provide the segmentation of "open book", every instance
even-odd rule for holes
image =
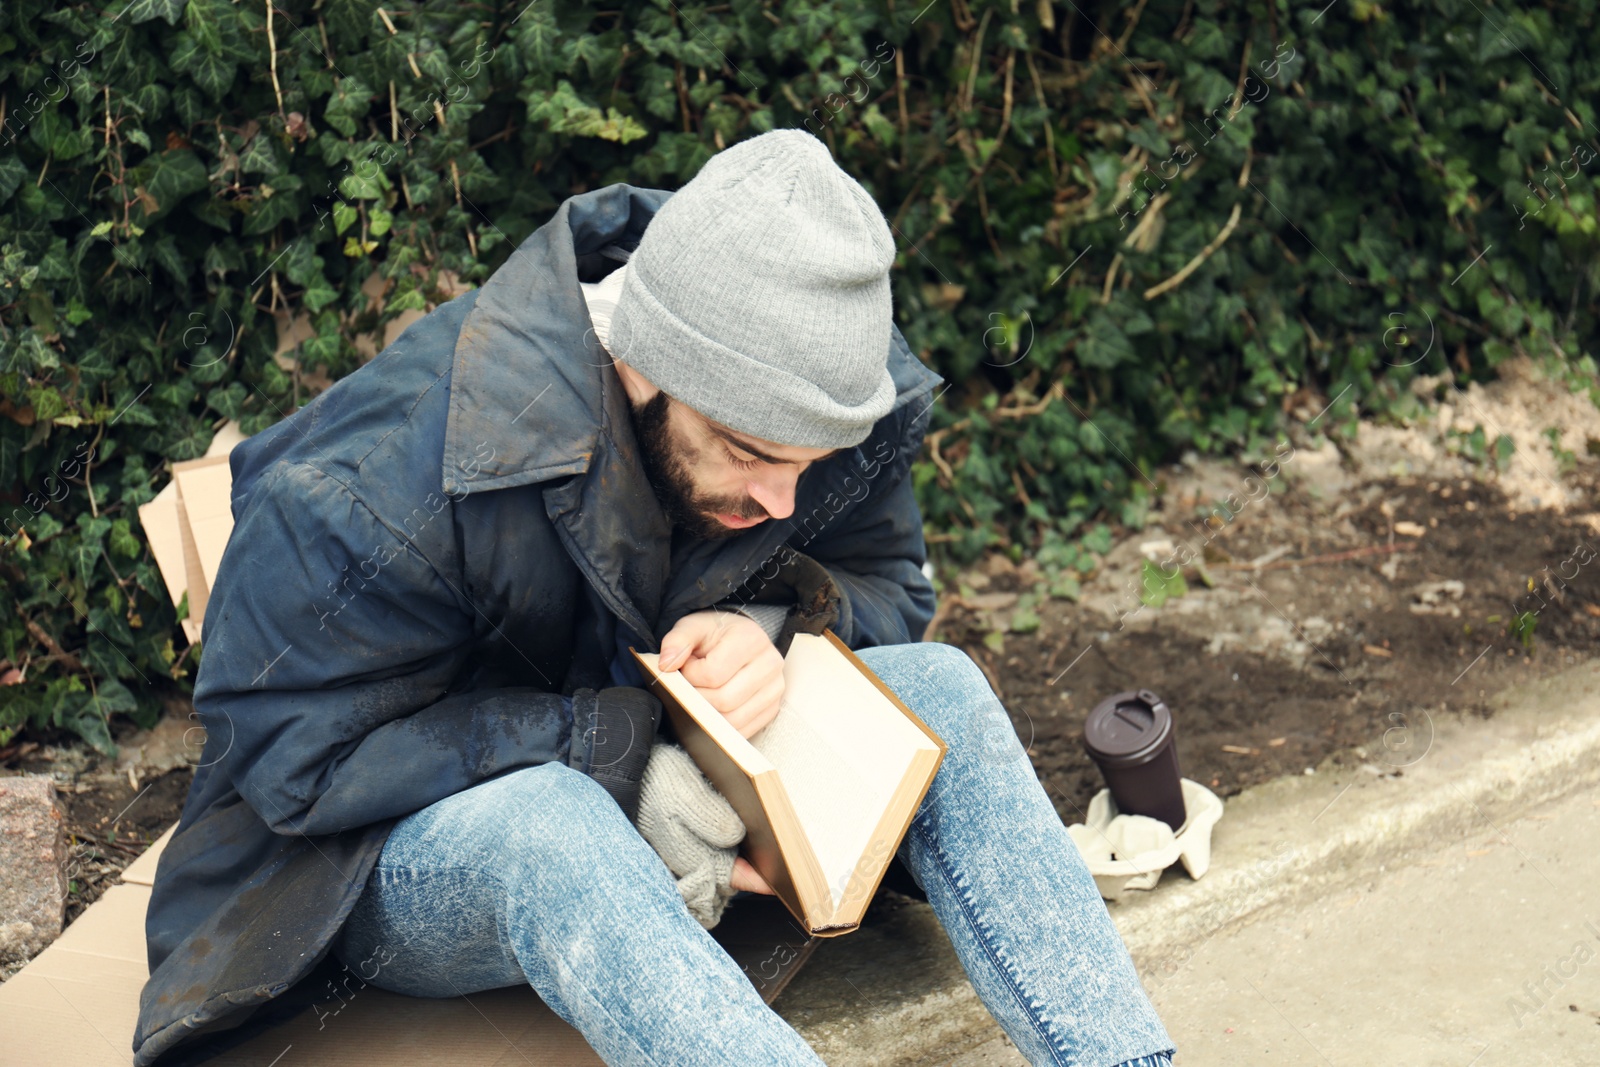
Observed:
[[[801,924],[813,936],[835,936],[857,928],[944,757],[946,746],[831,630],[822,635],[796,634],[784,660],[785,693],[779,714],[748,741],[677,671],[659,672],[657,654],[633,651],[663,704],[681,744],[740,817],[748,831],[740,850]]]

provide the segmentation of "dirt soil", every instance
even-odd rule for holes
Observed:
[[[1214,533],[1205,548],[1214,589],[1191,582],[1190,592],[1117,628],[1116,616],[1056,599],[1041,608],[1037,632],[1007,635],[1000,653],[985,646],[984,636],[1004,621],[993,608],[975,610],[956,600],[936,637],[961,646],[985,669],[1065,822],[1083,822],[1089,799],[1106,784],[1081,747],[1082,722],[1096,703],[1118,691],[1148,688],[1163,696],[1173,711],[1181,772],[1225,797],[1282,774],[1302,774],[1324,761],[1366,763],[1377,773],[1398,775],[1425,753],[1435,723],[1445,716],[1488,716],[1487,695],[1600,654],[1600,566],[1581,567],[1558,601],[1539,613],[1530,648],[1507,632],[1514,597],[1526,594],[1529,580],[1559,569],[1582,541],[1600,553],[1600,535],[1582,520],[1542,512],[1515,516],[1496,487],[1469,482],[1466,489],[1389,479],[1335,526],[1320,503],[1300,495],[1262,506],[1278,508],[1272,522]],[[998,558],[964,576],[989,579],[975,600],[988,606],[1025,589],[1027,576]],[[1391,537],[1384,504],[1427,531],[1419,538]],[[1279,625],[1280,634],[1259,636],[1240,624],[1241,606]],[[1463,583],[1460,597],[1436,590],[1429,604],[1414,591],[1450,579]],[[1256,570],[1246,564],[1287,545],[1292,551]],[[1292,559],[1368,553],[1326,563],[1294,565]],[[1390,560],[1399,560],[1394,578],[1381,571]],[[1122,611],[1140,607],[1125,591]]]
[[[126,867],[178,819],[193,773],[188,767],[131,775],[79,743],[65,745],[36,747],[23,754],[20,745],[10,759],[0,760],[0,775],[37,774],[55,776],[59,795],[66,812],[70,887],[65,916],[69,925],[87,906],[97,900]],[[123,730],[123,739],[137,739],[139,731]]]
[[[66,916],[68,924],[113,883],[124,868],[147,849],[179,816],[193,773],[186,768],[170,771],[141,783],[136,791],[123,776],[108,781],[76,783],[83,792],[66,792],[62,798],[67,810],[67,823],[76,847],[69,860],[72,881],[79,887],[70,895]]]

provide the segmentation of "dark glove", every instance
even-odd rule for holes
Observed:
[[[728,600],[737,603],[774,604],[794,604],[774,644],[779,652],[786,655],[795,633],[821,634],[824,630],[837,624],[840,616],[841,592],[828,571],[813,558],[784,545]]]
[[[602,690],[580,689],[573,694],[574,719],[568,765],[592,777],[613,797],[632,823],[637,824],[642,779],[663,713],[660,701],[646,689],[628,687],[613,687]]]

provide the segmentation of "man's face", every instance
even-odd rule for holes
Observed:
[[[731,537],[770,518],[781,519],[793,514],[795,486],[800,474],[812,463],[839,451],[778,445],[718,425],[659,390],[647,403],[631,403],[643,468],[669,520],[697,538],[709,540]]]

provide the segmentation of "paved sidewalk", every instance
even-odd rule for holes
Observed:
[[[1377,870],[1351,889],[1280,911],[1210,941],[1178,972],[1151,993],[1180,1050],[1175,1067],[1290,1065],[1350,1067],[1392,1063],[1416,1067],[1589,1067],[1600,1062],[1600,796],[1586,790],[1515,819],[1474,829],[1428,855]]]

